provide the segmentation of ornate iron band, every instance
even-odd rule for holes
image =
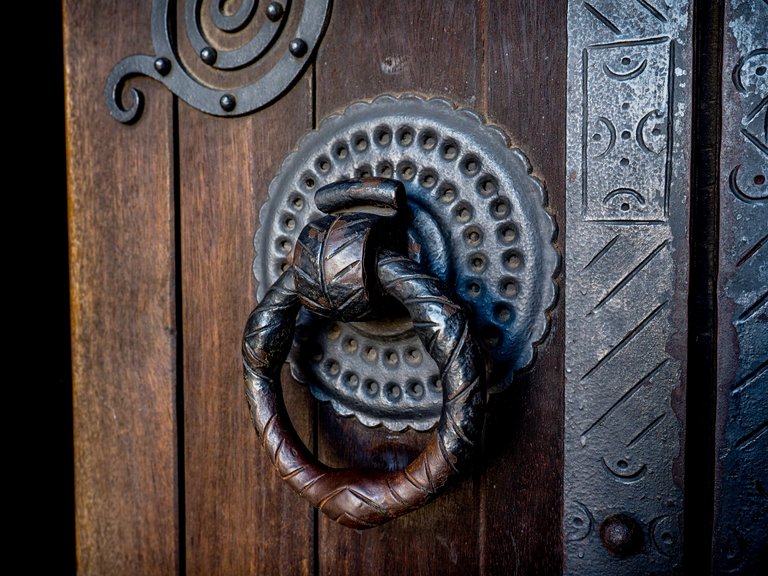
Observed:
[[[730,0],[724,3],[725,31],[722,70],[722,138],[720,162],[720,208],[718,282],[718,369],[717,446],[713,538],[712,573],[744,576],[764,572],[768,539],[768,396],[768,238],[768,33],[768,3],[763,0]]]
[[[280,475],[294,490],[334,520],[345,526],[362,529],[382,524],[422,506],[430,501],[453,479],[466,470],[480,437],[485,403],[484,368],[479,349],[470,335],[466,318],[461,308],[448,299],[446,288],[440,280],[430,276],[414,261],[392,252],[381,252],[376,261],[377,276],[382,288],[406,308],[420,337],[439,368],[443,386],[443,416],[430,444],[403,470],[382,472],[348,469],[332,469],[317,461],[301,442],[292,426],[282,401],[279,371],[292,345],[294,324],[303,296],[296,292],[294,282],[303,275],[290,267],[275,282],[249,317],[245,330],[243,345],[245,385],[254,426]],[[309,250],[322,255],[327,236]],[[365,250],[357,235],[357,249],[373,254],[375,250]],[[353,276],[360,281],[363,277],[358,268]],[[332,305],[327,313],[340,313],[339,309]],[[364,315],[369,311],[363,305],[358,314]],[[322,256],[309,259],[322,263]],[[330,227],[320,226],[329,235]],[[311,228],[308,237],[318,228]]]
[[[288,266],[301,228],[321,215],[313,199],[315,189],[334,181],[367,176],[395,178],[404,184],[410,216],[407,254],[449,285],[451,298],[464,304],[470,313],[470,322],[491,368],[490,391],[500,391],[511,383],[514,372],[528,366],[534,358],[534,347],[547,333],[548,312],[557,297],[553,280],[560,259],[553,245],[557,227],[545,208],[545,193],[522,152],[511,148],[500,130],[484,123],[474,111],[459,109],[446,100],[406,96],[381,96],[373,101],[353,104],[344,113],[326,118],[317,130],[306,134],[285,161],[270,186],[270,198],[262,208],[255,238],[254,274],[259,284],[259,298]],[[298,319],[296,343],[289,357],[293,376],[310,387],[316,398],[330,402],[340,415],[353,416],[367,426],[383,425],[393,430],[434,428],[441,412],[442,394],[438,368],[410,326],[407,316],[390,321],[338,323],[303,312]]]
[[[568,70],[566,192],[567,230],[565,320],[565,438],[563,534],[565,542],[564,575],[678,573],[682,560],[682,480],[679,467],[683,438],[679,401],[685,372],[687,323],[688,215],[693,3],[687,0],[671,2],[591,0],[568,2]]]
[[[130,89],[134,101],[128,106],[122,100],[128,80],[136,76],[145,76],[160,82],[185,102],[199,110],[215,116],[240,116],[267,106],[287,90],[307,66],[325,30],[330,12],[331,0],[307,0],[298,19],[293,39],[286,43],[278,43],[279,38],[291,13],[291,0],[269,3],[264,10],[263,19],[256,18],[258,3],[254,0],[244,1],[234,15],[224,15],[218,2],[210,2],[210,20],[220,33],[241,34],[244,29],[261,22],[259,28],[250,40],[236,49],[217,49],[205,33],[201,24],[202,0],[189,0],[185,7],[185,26],[189,42],[199,56],[202,65],[224,71],[240,69],[259,62],[270,49],[282,49],[283,53],[272,67],[256,81],[236,88],[220,88],[211,85],[195,75],[180,59],[178,47],[174,43],[175,32],[171,28],[174,3],[167,0],[154,0],[152,12],[152,33],[155,55],[134,55],[120,61],[112,70],[105,84],[105,96],[110,113],[115,119],[129,124],[139,119],[143,106],[143,93],[135,88]]]

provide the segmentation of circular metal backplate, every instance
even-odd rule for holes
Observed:
[[[446,100],[410,96],[382,96],[371,102],[354,103],[341,114],[330,116],[300,140],[297,149],[286,158],[269,188],[269,199],[260,210],[260,226],[254,237],[256,255],[253,266],[260,298],[288,265],[299,233],[306,224],[323,216],[313,201],[317,188],[339,180],[371,176],[399,179],[405,185],[410,213],[409,255],[450,286],[455,300],[466,305],[474,333],[488,360],[489,392],[501,391],[511,383],[514,373],[533,362],[535,346],[548,332],[548,313],[557,298],[554,278],[560,258],[553,245],[557,227],[545,208],[546,200],[542,183],[532,175],[528,160],[521,151],[510,147],[503,133],[470,110],[457,108]],[[296,341],[289,359],[293,377],[309,385],[316,398],[331,402],[338,414],[356,416],[365,426],[383,425],[392,430],[427,430],[437,423],[443,400],[438,370],[401,311],[393,310],[391,320],[340,324],[303,311],[297,323]]]

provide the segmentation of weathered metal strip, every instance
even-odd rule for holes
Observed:
[[[633,0],[569,2],[566,252],[566,377],[564,503],[565,573],[571,575],[673,573],[680,567],[682,546],[682,458],[681,387],[685,373],[688,257],[688,221],[692,7],[688,1]]]
[[[720,211],[718,369],[717,449],[713,551],[713,574],[757,574],[759,562],[768,562],[768,399],[768,3],[764,0],[731,0],[725,5],[724,50],[722,74],[722,126]]]

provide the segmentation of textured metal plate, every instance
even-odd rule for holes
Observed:
[[[468,307],[473,331],[489,361],[491,391],[501,390],[511,382],[514,373],[533,361],[535,344],[546,335],[549,311],[556,298],[554,279],[559,259],[553,245],[555,224],[545,209],[545,193],[522,152],[511,148],[500,130],[485,123],[476,113],[455,107],[444,99],[382,96],[371,102],[360,102],[324,120],[318,129],[305,135],[270,185],[270,198],[260,211],[260,225],[255,237],[254,273],[259,285],[259,299],[287,265],[298,234],[305,225],[321,215],[314,203],[314,190],[328,183],[365,176],[396,178],[405,184],[411,221],[408,233],[409,256],[454,288],[453,298]],[[438,371],[405,317],[385,322],[334,323],[305,314],[299,321],[296,343],[290,361],[295,378],[309,384],[316,397],[330,401],[341,415],[352,414],[369,427],[382,424],[391,429],[429,429],[437,423],[443,401]]]
[[[725,5],[722,111],[719,283],[717,460],[713,552],[713,574],[757,574],[760,555],[763,563],[768,561],[768,396],[768,4],[764,0],[731,0]]]
[[[591,1],[571,0],[568,11],[568,67],[566,249],[566,377],[564,503],[565,575],[674,573],[681,560],[682,479],[679,467],[682,451],[679,395],[685,366],[690,107],[692,14],[689,2],[649,0]]]

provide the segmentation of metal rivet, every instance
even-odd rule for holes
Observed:
[[[236,100],[234,96],[230,94],[224,94],[220,99],[220,105],[223,110],[227,112],[230,112],[235,109],[236,104]]]
[[[289,46],[289,50],[292,55],[297,58],[300,58],[307,54],[308,49],[308,45],[303,39],[299,38],[295,38],[290,42]]]
[[[171,68],[171,61],[167,58],[161,57],[154,60],[154,67],[156,71],[160,74],[164,76],[170,72]]]
[[[618,556],[628,556],[637,553],[642,548],[643,538],[642,530],[636,520],[624,514],[618,514],[607,517],[600,526],[600,537],[603,544],[609,552]]]
[[[214,48],[210,47],[206,47],[201,50],[200,55],[201,60],[205,63],[209,65],[214,64],[217,58],[217,52]]]
[[[274,22],[279,20],[284,15],[284,9],[282,5],[278,2],[271,2],[266,9],[266,14],[269,20]]]

